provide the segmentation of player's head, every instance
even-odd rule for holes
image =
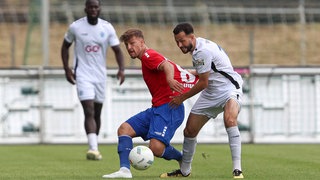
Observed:
[[[188,23],[180,23],[174,28],[173,32],[175,40],[177,45],[181,50],[184,54],[191,52],[194,50],[195,43],[195,39],[194,32],[192,25]]]
[[[127,31],[123,33],[120,37],[120,41],[124,43],[130,57],[134,59],[135,58],[141,58],[146,49],[146,47],[143,34],[141,30],[137,29],[128,29]]]
[[[96,23],[98,18],[100,14],[100,9],[101,11],[100,7],[101,3],[100,0],[86,0],[85,4],[85,8],[84,10],[87,16],[89,23],[93,24],[92,23],[93,21],[94,25]]]

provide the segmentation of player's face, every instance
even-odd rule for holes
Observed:
[[[145,51],[144,40],[141,38],[133,36],[129,40],[124,43],[126,47],[127,51],[131,58],[133,58],[133,59],[142,57],[142,56]]]
[[[100,5],[98,0],[91,0],[86,4],[85,11],[89,20],[95,20],[99,17],[100,11]]]
[[[179,34],[175,35],[174,36],[177,46],[181,49],[181,51],[185,54],[189,52],[192,52],[193,51],[193,47],[194,47],[192,43],[192,35],[186,35],[185,32],[180,32]]]

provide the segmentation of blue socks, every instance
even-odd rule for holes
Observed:
[[[171,160],[173,159],[179,161],[182,159],[182,153],[174,148],[174,147],[170,145],[166,147],[162,156],[162,158],[166,159],[167,160]]]
[[[120,169],[121,167],[125,167],[129,169],[130,169],[129,154],[132,148],[133,148],[133,144],[132,139],[130,136],[119,136],[118,139],[118,151],[120,162]]]
[[[130,169],[129,154],[133,146],[132,138],[129,136],[119,136],[118,139],[118,153],[120,161],[120,168],[123,167]],[[181,161],[182,157],[182,153],[174,148],[174,147],[170,145],[166,147],[164,152],[162,156],[162,158],[167,159],[165,160],[170,160],[175,159],[173,160]]]

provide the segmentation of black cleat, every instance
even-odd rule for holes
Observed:
[[[233,172],[233,178],[236,179],[240,179],[244,178],[243,174],[241,173],[243,172],[237,169],[236,168]]]
[[[160,178],[164,178],[179,177],[186,177],[190,176],[190,172],[188,175],[183,175],[180,169],[176,170],[173,171],[168,173],[164,173],[160,175]]]

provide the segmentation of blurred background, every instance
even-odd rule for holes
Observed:
[[[240,127],[245,142],[252,143],[320,143],[320,40],[320,1],[316,0],[152,0],[102,0],[101,18],[113,23],[119,37],[127,28],[134,27],[143,29],[148,46],[160,52],[170,59],[187,68],[192,67],[190,55],[182,54],[173,39],[172,30],[178,22],[191,22],[194,26],[196,35],[213,40],[225,49],[237,71],[242,75],[245,80],[243,106],[239,117]],[[82,143],[86,141],[83,125],[82,109],[78,101],[75,88],[65,81],[60,55],[60,50],[64,35],[70,23],[84,16],[84,0],[0,0],[0,143]],[[109,70],[107,98],[104,105],[101,141],[107,143],[113,143],[117,141],[116,132],[117,127],[130,116],[150,106],[150,95],[141,77],[139,60],[133,60],[126,54],[125,46],[121,45],[126,61],[126,82],[120,87],[116,82],[115,75],[117,66],[112,51],[108,54],[107,66]],[[222,120],[220,116],[207,124],[199,136],[199,142],[209,142],[214,143],[227,142]],[[183,124],[176,134],[173,142],[181,142]],[[187,115],[195,99],[191,99],[185,102]]]

